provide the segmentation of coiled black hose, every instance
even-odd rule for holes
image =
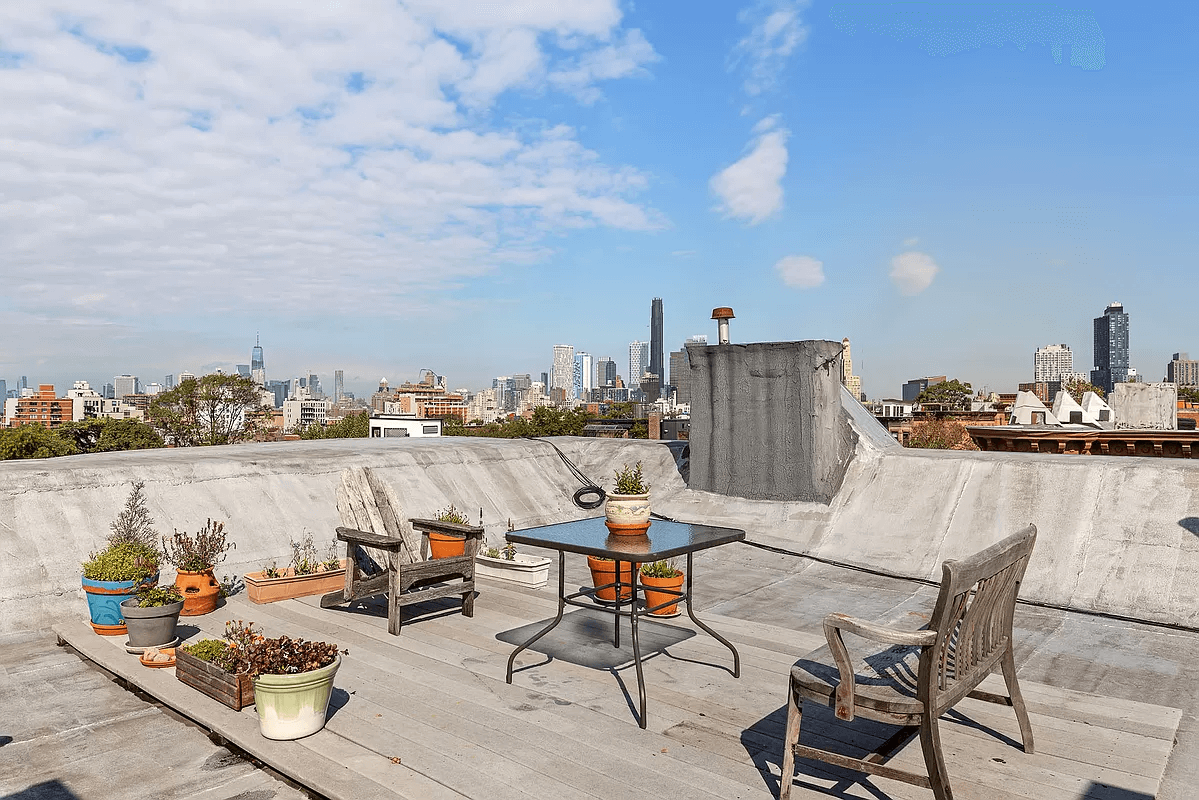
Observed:
[[[551,441],[537,437],[524,437],[531,440],[544,442],[554,448],[556,452],[573,475],[584,485],[573,494],[572,499],[576,506],[585,510],[593,510],[600,507],[606,501],[606,492],[598,485],[588,477]],[[582,499],[592,495],[595,499]]]

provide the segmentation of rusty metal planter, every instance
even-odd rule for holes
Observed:
[[[254,703],[254,691],[253,680],[246,673],[236,674],[230,673],[213,664],[194,657],[179,647],[176,651],[176,677],[182,682],[213,698],[236,711]]]

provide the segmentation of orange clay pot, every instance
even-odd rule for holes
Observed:
[[[685,576],[680,570],[676,576],[667,578],[640,575],[639,579],[643,589],[646,608],[652,608],[660,604],[675,600],[671,605],[650,612],[654,615],[674,615],[678,609],[677,596],[658,591],[653,591],[654,588],[670,589],[676,591],[681,591]]]
[[[184,598],[184,606],[180,616],[195,616],[209,613],[215,610],[220,591],[220,587],[213,574],[213,570],[209,569],[198,572],[178,570],[175,585]]]
[[[465,536],[454,535],[430,531],[429,535],[430,554],[432,559],[437,559],[465,555]]]
[[[601,559],[588,555],[588,564],[591,570],[594,587],[615,583],[616,579],[616,561]],[[621,584],[621,600],[629,600],[632,596],[632,581],[634,569],[639,569],[640,565],[627,562],[621,562],[620,578]],[[596,592],[595,597],[603,601],[616,602],[616,590],[614,585]]]

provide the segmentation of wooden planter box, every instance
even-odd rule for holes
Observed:
[[[232,674],[221,669],[215,665],[192,656],[180,647],[175,650],[176,666],[176,677],[182,682],[213,698],[236,711],[254,703],[254,691],[253,680],[246,674]]]
[[[532,588],[543,588],[548,582],[549,566],[551,562],[550,558],[538,557],[517,553],[514,560],[510,561],[502,558],[495,558],[483,555],[477,555],[475,571],[477,575],[515,583]]]
[[[294,598],[328,593],[345,587],[345,560],[341,559],[342,568],[336,570],[297,576],[293,574],[291,568],[286,569],[279,578],[268,578],[263,571],[248,573],[243,575],[249,598],[253,603],[261,604]]]

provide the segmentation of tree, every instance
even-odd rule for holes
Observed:
[[[40,425],[29,424],[13,428],[0,430],[0,460],[39,458],[45,458],[76,454],[80,451],[70,440],[59,436],[53,431]]]
[[[255,430],[251,415],[261,404],[261,390],[252,378],[244,378],[236,375],[211,374],[198,378],[188,378],[173,389],[156,396],[149,409],[149,415],[153,425],[167,441],[179,446],[234,444],[252,438]]]
[[[1076,402],[1081,404],[1084,394],[1089,391],[1096,393],[1098,397],[1102,398],[1106,395],[1103,389],[1081,379],[1073,379],[1062,384],[1062,389],[1066,391],[1072,398]]]
[[[54,430],[55,434],[72,443],[79,452],[84,453],[145,449],[165,447],[165,442],[150,425],[135,419],[90,418],[65,423]]]
[[[955,379],[928,386],[916,397],[916,404],[938,404],[953,409],[959,409],[968,410],[973,393],[971,383],[962,383]]]
[[[1199,404],[1199,387],[1191,386],[1177,385],[1178,399],[1195,404]]]
[[[369,434],[369,427],[370,411],[348,414],[335,423],[323,426],[315,423],[300,431],[299,434],[302,439],[351,438],[366,438]]]
[[[914,422],[906,446],[912,448],[960,450],[979,450],[963,423],[948,419],[932,419],[924,421]]]

